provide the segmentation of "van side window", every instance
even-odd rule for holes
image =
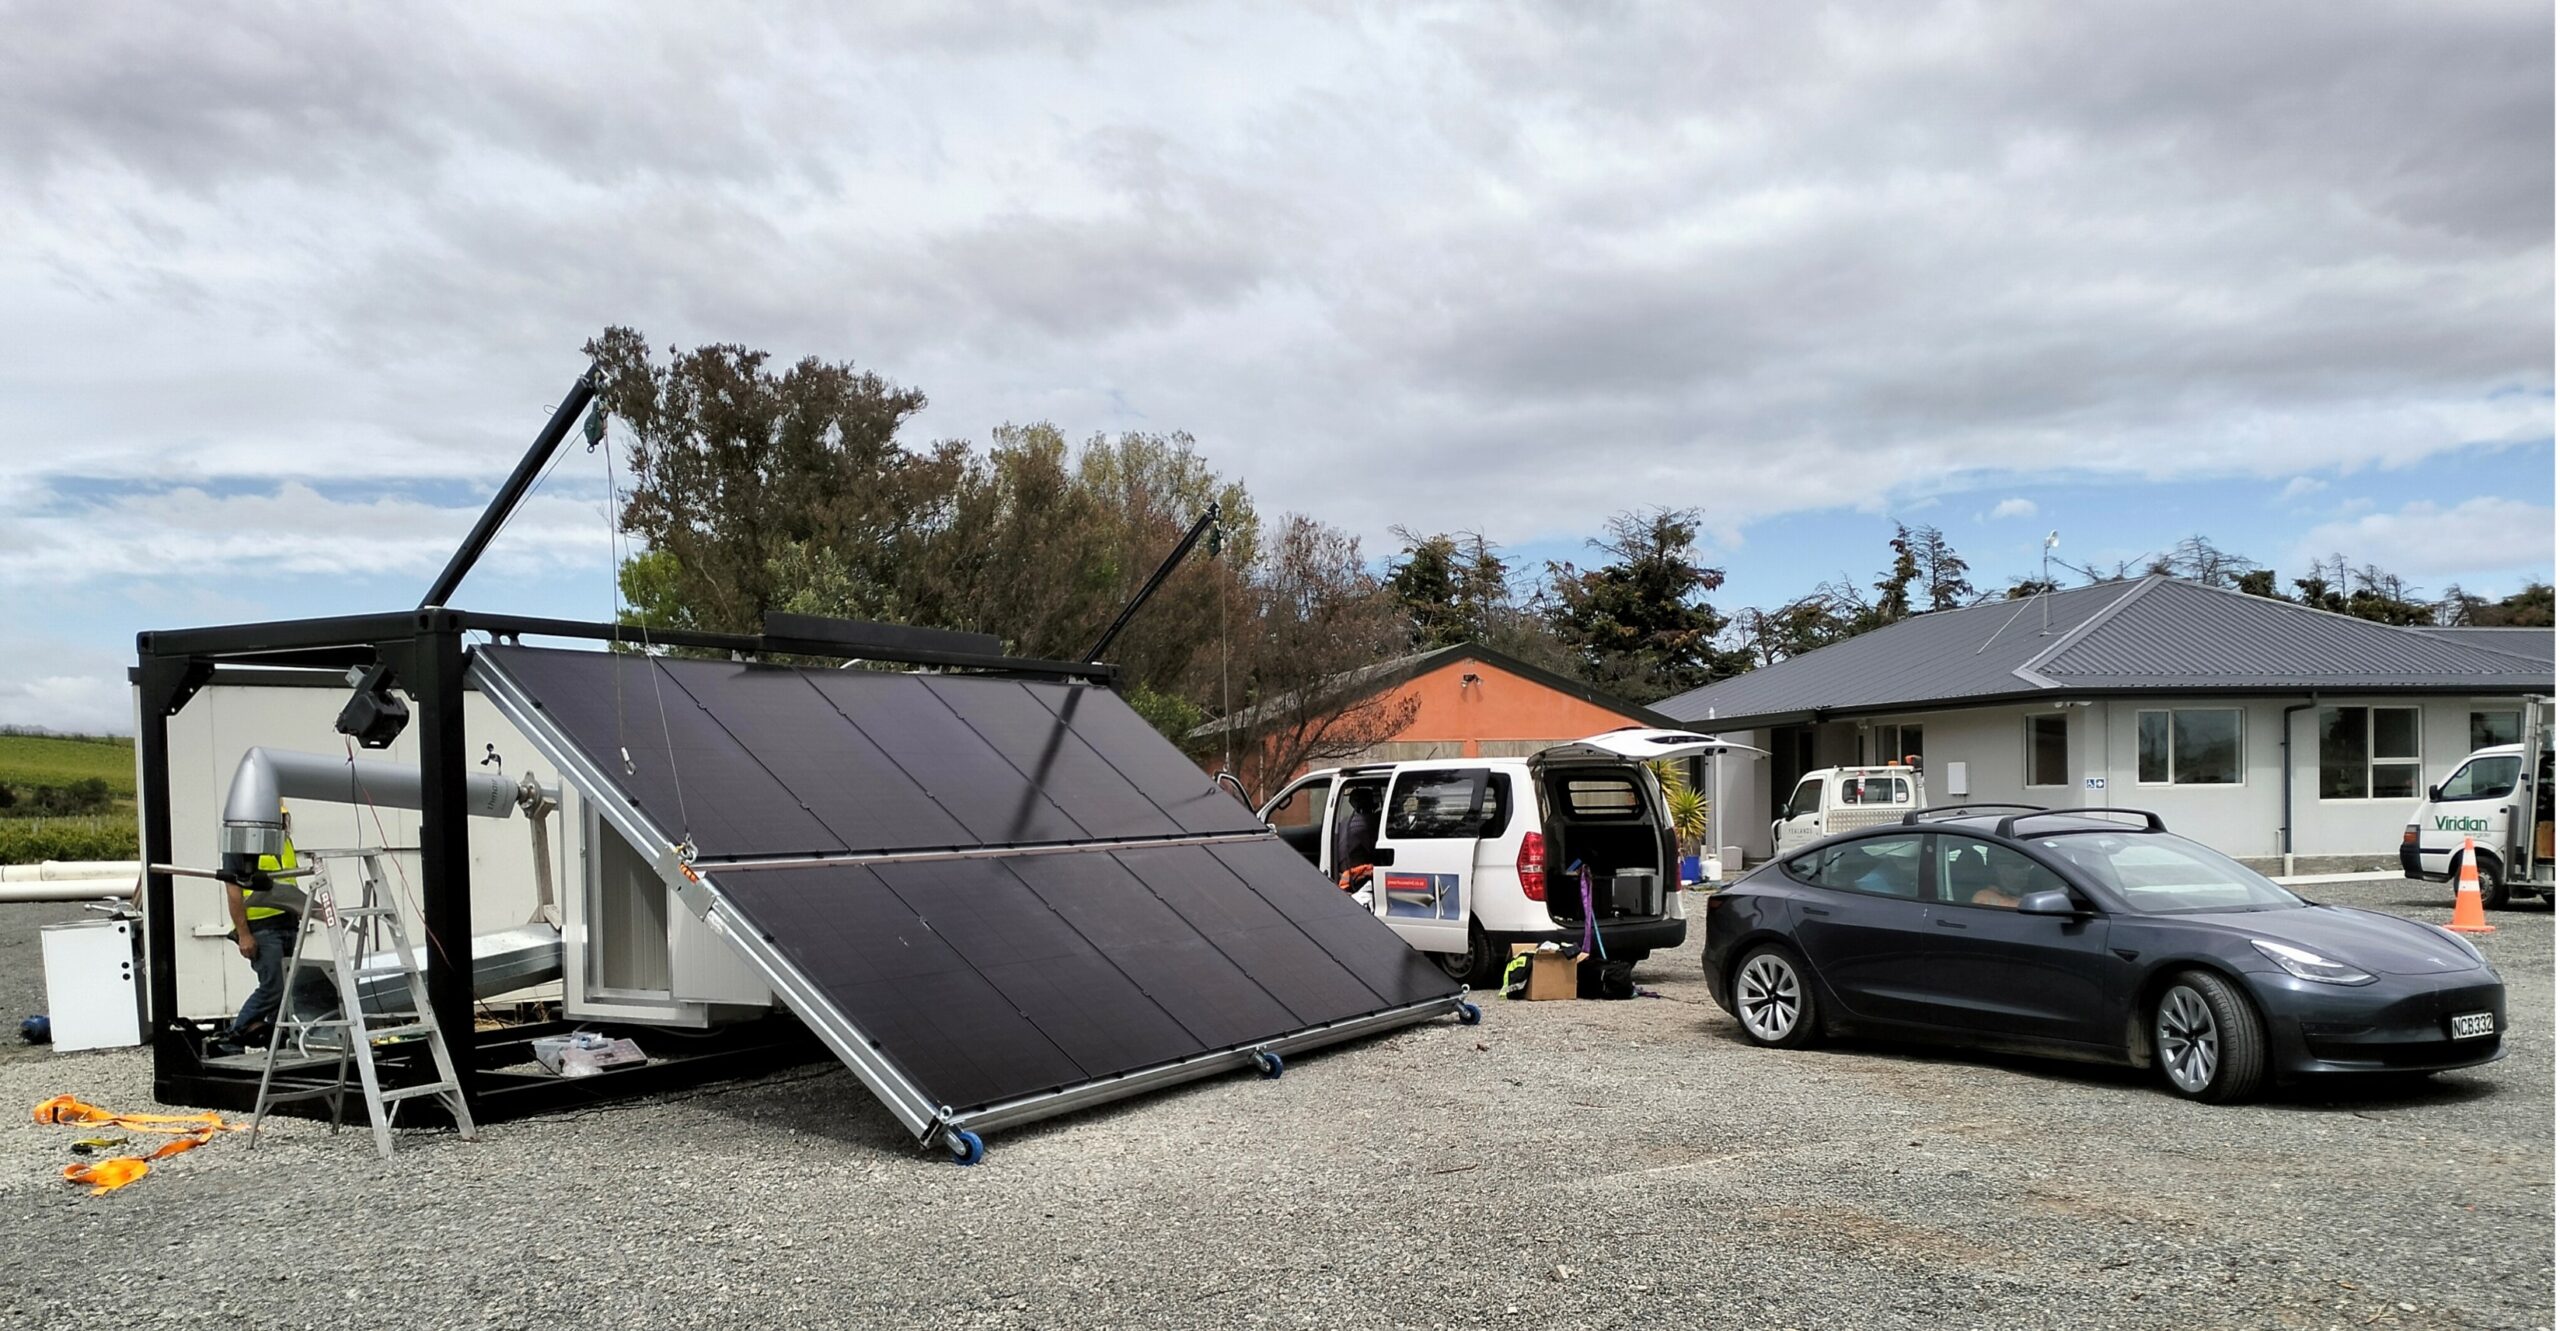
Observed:
[[[1385,834],[1393,839],[1477,838],[1488,807],[1486,773],[1480,770],[1411,770],[1398,775],[1389,799]]]
[[[2500,798],[2511,795],[2523,765],[2521,757],[2500,755],[2474,759],[2466,763],[2441,785],[2440,799],[2447,801]]]
[[[1306,782],[1289,790],[1270,806],[1267,822],[1275,828],[1323,826],[1333,781],[1328,777]]]
[[[1814,862],[1812,874],[1802,876],[1822,887],[1916,901],[1921,898],[1922,874],[1921,837],[1915,835],[1868,838],[1827,847],[1801,858]]]
[[[1818,778],[1811,778],[1800,783],[1790,800],[1783,816],[1790,819],[1819,811],[1822,795],[1822,781]]]

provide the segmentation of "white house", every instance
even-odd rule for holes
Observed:
[[[2177,579],[2151,576],[1923,615],[1655,704],[1668,717],[1771,750],[1760,770],[1732,764],[1721,784],[1726,839],[1754,858],[1769,854],[1770,820],[1806,769],[1921,756],[1932,802],[2007,801],[2058,807],[2129,806],[2158,811],[2173,829],[2258,865],[2302,871],[2395,866],[2400,831],[2428,783],[2477,746],[2515,740],[2524,699],[2553,693],[2552,630],[2398,628]]]

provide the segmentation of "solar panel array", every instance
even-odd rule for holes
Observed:
[[[994,676],[923,676],[493,646],[481,650],[610,781],[670,841],[691,830],[707,874],[740,920],[768,941],[905,1076],[938,1103],[964,1112],[1456,994],[1457,986],[1283,844],[1107,688]],[[1257,840],[723,872],[719,861],[1133,841],[1237,834]]]

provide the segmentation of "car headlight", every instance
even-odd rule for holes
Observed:
[[[2462,935],[2440,925],[2429,925],[2438,933],[2455,944],[2474,961],[2485,963],[2485,957],[2471,940]]]
[[[2359,985],[2372,982],[2375,976],[2343,963],[2331,960],[2311,951],[2280,942],[2252,939],[2252,946],[2288,973],[2298,978],[2317,982],[2342,985]]]

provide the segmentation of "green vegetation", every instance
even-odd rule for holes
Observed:
[[[102,781],[113,795],[130,800],[135,790],[133,741],[129,738],[0,733],[0,785],[24,791],[42,786],[65,787],[90,779]]]
[[[0,864],[24,864],[52,860],[126,860],[138,857],[138,834],[133,800],[135,785],[131,739],[0,732]]]
[[[0,818],[0,864],[32,864],[50,860],[129,860],[139,858],[137,823],[129,807],[114,813],[58,818]]]

